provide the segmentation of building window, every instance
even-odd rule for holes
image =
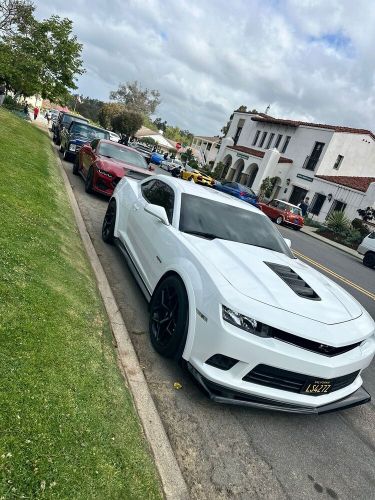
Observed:
[[[254,138],[252,145],[255,146],[258,140],[260,134],[260,130],[257,130],[255,135]]]
[[[273,140],[273,139],[275,135],[274,133],[271,133],[269,138],[265,149],[269,149]]]
[[[282,138],[282,134],[278,134],[274,147],[277,149],[279,146]]]
[[[242,127],[237,127],[237,129],[234,139],[234,144],[236,145],[240,136],[242,129]]]
[[[286,151],[291,138],[291,136],[286,136],[281,152],[281,153],[285,153]]]
[[[343,160],[344,156],[340,155],[338,155],[335,163],[333,167],[333,169],[338,170],[340,167]]]
[[[267,135],[267,132],[263,132],[261,138],[259,145],[260,148],[262,148]]]
[[[306,157],[303,167],[304,168],[313,172],[318,162],[323,149],[325,145],[325,143],[317,142],[316,141],[312,152],[311,155]]]
[[[310,214],[319,215],[319,214],[324,203],[326,199],[326,196],[322,194],[316,193],[309,208],[309,210]]]
[[[338,200],[334,200],[328,213],[326,219],[327,220],[332,213],[336,211],[340,212],[344,212],[346,208],[347,204]]]

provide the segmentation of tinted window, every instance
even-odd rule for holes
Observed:
[[[71,134],[79,135],[90,140],[94,137],[105,139],[109,136],[108,132],[104,130],[94,127],[84,123],[79,123],[75,121],[70,125],[69,130]]]
[[[136,151],[122,146],[117,144],[102,142],[100,145],[98,152],[100,154],[135,166],[141,168],[148,169],[148,165],[143,156]]]
[[[80,118],[76,116],[68,115],[63,115],[62,120],[62,124],[66,125],[71,123],[73,120],[79,122],[83,123],[87,123],[87,120],[85,119]]]
[[[99,139],[96,139],[92,141],[91,144],[90,143],[92,149],[95,150],[99,142]]]
[[[282,253],[293,258],[293,254],[289,249],[284,240],[275,228],[272,222],[263,214],[243,209],[215,201],[183,193],[181,200],[180,231],[211,239],[217,238],[265,248]]]
[[[174,192],[172,188],[167,185],[163,182],[158,180],[153,180],[142,185],[141,190],[143,196],[148,203],[160,206],[165,208],[168,218],[168,219],[171,224],[173,218],[174,198]]]

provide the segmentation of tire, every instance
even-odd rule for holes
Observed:
[[[64,153],[64,149],[61,143],[59,150],[61,153]]]
[[[109,203],[103,222],[102,227],[102,238],[105,243],[110,244],[114,244],[114,230],[116,219],[116,202],[113,198]]]
[[[63,153],[63,158],[65,161],[69,161],[70,156],[69,152],[65,150]]]
[[[277,223],[275,224],[281,225],[283,222],[283,218],[284,217],[280,216],[278,217],[277,217],[275,221]]]
[[[90,194],[93,193],[93,176],[94,174],[93,167],[91,166],[88,171],[85,181],[85,191]]]
[[[188,299],[185,287],[181,279],[175,275],[170,275],[161,281],[153,293],[150,304],[149,331],[151,343],[155,350],[161,355],[168,358],[172,358],[177,360],[181,358],[186,341],[189,317],[188,310]]]
[[[79,155],[77,154],[75,158],[75,160],[73,166],[73,170],[72,170],[74,175],[79,175]]]
[[[375,267],[375,253],[371,252],[367,252],[364,257],[363,259],[363,263],[366,267],[373,268]]]

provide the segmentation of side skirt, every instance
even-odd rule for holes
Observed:
[[[152,293],[149,291],[140,274],[130,254],[123,243],[116,237],[115,243],[123,255],[132,273],[147,301],[150,302]]]

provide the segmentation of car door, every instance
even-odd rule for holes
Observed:
[[[167,184],[161,180],[155,179],[141,184],[139,196],[130,211],[127,226],[127,235],[136,265],[147,288],[152,292],[158,282],[162,261],[166,262],[169,256],[173,255],[174,244],[171,242],[173,230],[171,226],[167,226],[162,223],[154,216],[143,210],[148,203],[161,206],[166,210],[169,222],[172,223],[174,210],[174,203],[175,197],[173,189]]]
[[[85,144],[81,149],[81,169],[85,177],[87,174],[88,170],[92,164],[93,164],[96,159],[96,152],[98,147],[99,141],[99,139],[94,139],[91,143]]]

